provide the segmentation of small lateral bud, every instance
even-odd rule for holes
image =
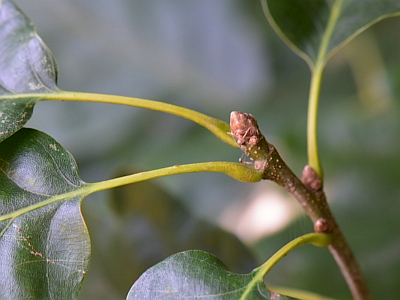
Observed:
[[[277,299],[281,299],[282,295],[278,293],[272,291],[268,291],[270,292],[270,299],[272,300]]]
[[[317,174],[315,170],[308,165],[306,165],[303,170],[301,180],[304,185],[311,189],[315,191],[318,191],[322,190],[322,181],[318,174]]]
[[[327,219],[323,218],[318,218],[314,223],[314,231],[317,233],[331,233],[333,228],[332,224]]]

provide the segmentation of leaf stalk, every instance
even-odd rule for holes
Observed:
[[[319,67],[312,72],[312,74],[309,95],[308,107],[307,122],[307,137],[308,159],[308,165],[315,170],[321,179],[323,179],[323,171],[319,156],[318,145],[318,134],[317,130],[318,126],[318,111],[320,90],[323,72],[323,67]]]
[[[161,177],[188,173],[203,172],[212,172],[223,173],[237,180],[247,182],[259,182],[262,178],[262,172],[256,170],[253,166],[230,162],[207,162],[203,163],[199,163],[179,165],[143,172],[103,181],[94,183],[85,183],[73,190],[62,194],[55,195],[51,195],[46,199],[28,206],[0,216],[0,222],[9,219],[14,219],[29,212],[59,201],[69,201],[78,197],[82,200],[88,195],[97,192],[125,185]]]
[[[96,192],[125,185],[143,181],[162,177],[182,174],[200,172],[212,172],[223,173],[239,181],[248,182],[259,182],[262,178],[262,172],[258,171],[252,166],[239,163],[229,162],[206,162],[202,163],[199,163],[180,165],[153,170],[120,177],[101,182],[94,183],[90,183],[90,193]]]
[[[284,246],[279,250],[270,258],[265,263],[255,270],[256,274],[249,284],[239,300],[245,300],[250,292],[258,282],[262,282],[265,276],[272,268],[275,265],[284,257],[290,252],[299,247],[306,244],[312,244],[319,247],[325,247],[329,245],[332,240],[332,236],[329,234],[315,233],[311,233],[299,237],[290,242]]]
[[[223,121],[206,115],[190,109],[171,104],[158,101],[138,98],[112,95],[90,93],[78,92],[60,91],[56,93],[35,94],[31,96],[37,97],[41,100],[73,101],[89,102],[106,103],[131,106],[153,110],[175,115],[192,121],[202,126],[210,131],[218,138],[229,145],[236,148],[238,147],[232,138],[227,133],[229,130],[229,124]]]
[[[329,57],[329,44],[338,19],[340,15],[343,2],[343,0],[336,0],[334,4],[332,5],[330,14],[326,29],[322,38],[317,58],[315,64],[309,64],[312,72],[309,95],[308,107],[307,128],[308,165],[316,171],[322,181],[323,181],[323,171],[319,156],[317,131],[318,125],[318,109],[320,96],[320,92],[323,73],[324,68]]]

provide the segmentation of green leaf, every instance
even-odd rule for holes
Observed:
[[[250,271],[258,265],[251,251],[233,235],[216,226],[196,217],[172,194],[159,185],[157,181],[145,181],[116,188],[110,191],[111,195],[106,207],[102,207],[97,203],[88,201],[84,205],[85,219],[91,235],[92,249],[91,268],[80,295],[84,299],[97,299],[99,291],[98,285],[101,279],[102,293],[103,299],[113,298],[116,294],[123,300],[132,285],[132,280],[137,278],[149,268],[167,257],[183,250],[194,249],[206,251],[215,255],[227,264],[232,271],[241,273]],[[118,177],[122,175],[130,174],[134,170],[117,173]]]
[[[196,250],[183,252],[173,255],[145,272],[135,283],[128,294],[127,300],[136,299],[214,299],[294,299],[271,291],[266,288],[263,279],[273,266],[291,251],[303,245],[310,244],[320,247],[324,247],[329,246],[332,240],[332,236],[328,234],[312,233],[298,237],[284,246],[262,265],[248,274],[236,274],[229,271],[223,263],[211,254]],[[302,291],[301,295],[306,295]]]
[[[82,281],[86,274],[90,255],[90,243],[88,233],[82,218],[80,210],[80,203],[84,195],[85,184],[79,177],[76,164],[72,156],[53,139],[42,132],[24,128],[0,144],[0,266],[0,299],[67,299],[76,298],[79,292]]]
[[[260,272],[259,268],[248,274],[236,274],[231,272],[227,268],[221,261],[211,254],[197,250],[190,250],[173,255],[146,271],[135,283],[132,287],[127,297],[128,300],[139,299],[227,299],[294,299],[271,292],[267,289],[262,279],[252,282],[253,278]],[[245,296],[245,292],[250,284],[250,289]]]
[[[55,92],[59,90],[56,85],[57,75],[57,68],[56,63],[50,51],[37,34],[33,25],[29,19],[18,9],[12,1],[8,0],[3,0],[0,4],[0,95],[0,141],[5,139],[21,128],[31,117],[34,105],[38,101],[38,97],[32,96],[32,93],[40,93]],[[17,98],[13,97],[5,97],[3,96],[20,94]],[[23,94],[31,94],[26,96]]]
[[[61,100],[98,102],[119,104],[140,107],[174,114],[193,121],[208,129],[223,141],[234,147],[238,146],[227,133],[230,129],[227,123],[195,111],[185,108],[162,102],[136,98],[86,93],[68,92],[59,90],[57,86],[57,65],[51,52],[37,34],[35,28],[30,20],[16,6],[11,0],[0,0],[0,120],[0,142],[7,138],[23,127],[32,115],[34,105],[40,100]]]
[[[262,0],[264,11],[269,21],[284,40],[301,56],[313,67],[319,62],[324,64],[333,53],[336,50],[352,38],[373,24],[384,18],[400,14],[400,2],[396,0],[333,0],[329,1],[323,0]]]

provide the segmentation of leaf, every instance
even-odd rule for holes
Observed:
[[[321,63],[325,63],[336,50],[365,29],[384,18],[400,14],[400,2],[396,0],[307,0],[262,0],[264,11],[269,21],[281,37],[301,56],[309,63],[311,67],[315,67],[319,59]]]
[[[53,139],[44,133],[31,129],[24,128],[0,144],[0,266],[0,299],[67,299],[76,298],[79,292],[82,281],[86,274],[90,255],[90,243],[88,233],[82,218],[80,210],[80,203],[84,195],[85,184],[79,177],[76,164],[72,156]]]
[[[99,207],[98,203],[86,203],[91,208],[86,207],[85,219],[91,233],[92,249],[91,267],[89,275],[85,280],[81,295],[85,299],[98,299],[99,288],[93,289],[91,287],[98,284],[99,279],[103,280],[101,286],[104,290],[101,294],[103,300],[113,298],[109,293],[118,294],[120,299],[124,298],[132,285],[133,281],[149,268],[172,254],[190,249],[196,249],[209,252],[218,257],[228,265],[235,272],[248,272],[255,268],[258,264],[250,250],[233,235],[223,230],[215,225],[199,219],[187,210],[180,200],[154,181],[144,181],[120,187],[111,190],[111,198],[107,203],[109,207]],[[118,172],[116,177],[134,173],[135,170]],[[107,211],[107,218],[102,212]]]
[[[8,137],[21,128],[31,117],[34,106],[39,99],[31,93],[37,93],[58,92],[56,84],[57,78],[57,68],[56,63],[50,51],[37,34],[35,28],[31,22],[15,5],[11,0],[3,0],[0,4],[0,102],[0,142]],[[21,94],[20,97],[11,99],[6,95]]]
[[[127,300],[140,299],[221,299],[292,299],[267,290],[262,279],[253,283],[252,281],[259,271],[259,268],[248,274],[237,274],[230,272],[222,262],[214,256],[205,252],[197,250],[191,250],[175,254],[146,271],[134,284],[128,294]],[[249,286],[248,294],[244,293]]]

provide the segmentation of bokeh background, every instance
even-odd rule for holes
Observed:
[[[183,1],[81,0],[15,0],[36,25],[39,34],[52,51],[58,63],[60,88],[66,90],[123,95],[157,100],[191,108],[228,122],[231,110],[250,112],[257,118],[262,132],[279,150],[282,156],[298,176],[306,162],[306,115],[310,72],[308,66],[279,39],[264,17],[258,0]],[[311,224],[301,213],[294,200],[270,183],[243,184],[219,174],[190,174],[161,179],[89,196],[83,203],[83,211],[92,240],[93,255],[89,272],[79,299],[122,299],[142,271],[173,253],[188,249],[204,248],[220,257],[232,270],[248,271],[264,261],[287,242],[312,230]],[[333,210],[367,277],[376,299],[389,299],[400,292],[400,150],[400,60],[399,17],[380,21],[340,50],[328,63],[323,82],[320,108],[319,141],[327,194]],[[197,125],[177,117],[136,108],[92,103],[44,102],[38,104],[27,126],[40,129],[51,135],[70,151],[77,160],[83,180],[90,182],[108,179],[122,174],[193,162],[226,160],[236,162],[241,155],[239,150],[231,148]],[[328,250],[305,246],[284,258],[265,279],[272,284],[306,289],[341,299],[351,298],[345,284]]]

